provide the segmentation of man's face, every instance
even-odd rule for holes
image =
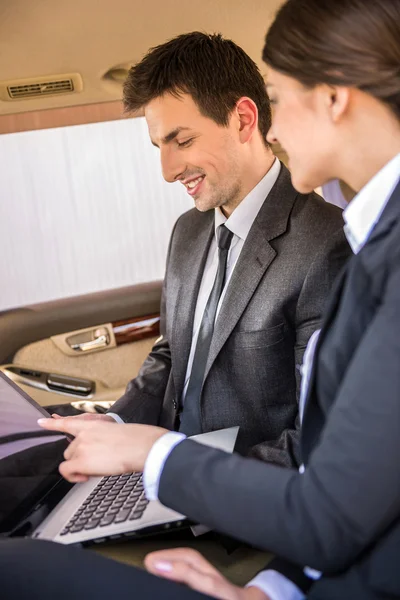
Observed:
[[[230,209],[235,207],[241,199],[241,145],[239,139],[239,129],[236,119],[232,116],[227,127],[220,126],[211,119],[203,116],[190,95],[186,94],[176,97],[170,94],[166,94],[151,101],[145,108],[145,115],[152,143],[160,149],[161,164],[164,179],[169,182],[180,181],[186,188],[187,192],[193,199],[198,210],[205,211],[218,207]]]

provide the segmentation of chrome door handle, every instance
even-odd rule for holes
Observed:
[[[81,352],[85,352],[102,348],[106,347],[109,343],[109,336],[104,334],[97,337],[94,340],[71,345],[71,349]]]

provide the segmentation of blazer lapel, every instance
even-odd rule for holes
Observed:
[[[316,368],[318,358],[319,350],[328,330],[336,316],[341,297],[346,283],[347,277],[354,266],[355,262],[361,258],[364,249],[361,249],[360,254],[350,258],[342,270],[337,279],[328,303],[321,327],[321,332],[318,340],[313,362],[309,385],[305,402],[304,418],[303,420],[301,441],[303,461],[306,463],[311,452],[315,445],[320,434],[324,419],[323,413],[318,401],[315,388]],[[374,243],[382,239],[399,219],[400,213],[399,209],[400,191],[400,183],[398,183],[391,196],[385,208],[379,221],[373,230],[365,246],[370,248]]]
[[[214,361],[246,308],[260,281],[277,253],[268,242],[284,233],[287,229],[289,217],[297,194],[291,183],[290,175],[287,169],[282,165],[278,179],[260,210],[246,239],[230,281],[216,322],[207,363],[204,380],[205,380]]]
[[[182,393],[192,339],[192,333],[194,317],[199,290],[211,241],[214,234],[214,211],[209,211],[208,217],[202,229],[198,230],[196,238],[188,240],[187,247],[189,251],[182,266],[183,272],[180,285],[176,291],[175,300],[175,308],[173,318],[171,344],[173,351],[174,361],[173,376],[178,402]]]
[[[329,298],[324,317],[321,324],[321,332],[319,336],[315,352],[307,394],[305,401],[303,425],[303,430],[307,427],[307,443],[305,446],[303,438],[302,444],[305,451],[309,446],[313,447],[313,442],[309,443],[312,437],[308,435],[309,431],[314,429],[314,417],[316,417],[320,409],[317,409],[317,398],[315,392],[315,384],[316,366],[318,359],[319,350],[328,330],[336,316],[339,304],[347,277],[354,263],[357,259],[357,255],[351,257],[347,262],[338,276],[331,294]],[[388,233],[399,219],[400,213],[399,209],[400,193],[400,181],[395,188],[376,226],[373,230],[364,248],[369,247]],[[358,255],[362,256],[363,248]]]
[[[310,453],[316,442],[321,430],[321,423],[323,419],[322,408],[319,406],[315,390],[316,366],[318,361],[319,350],[327,332],[336,315],[351,263],[354,257],[351,257],[338,275],[327,305],[324,317],[321,324],[321,329],[314,355],[308,387],[304,404],[304,414],[302,424],[301,444],[303,460],[306,465]]]

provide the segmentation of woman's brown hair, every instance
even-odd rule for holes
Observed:
[[[366,92],[388,105],[400,120],[400,0],[288,0],[278,12],[275,20],[267,34],[263,54],[263,60],[274,69],[296,79],[306,86],[311,87],[321,83],[354,87]]]

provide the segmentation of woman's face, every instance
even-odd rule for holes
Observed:
[[[272,111],[272,125],[268,135],[268,142],[273,143],[279,142],[289,157],[289,166],[294,187],[301,193],[308,193],[317,187],[338,176],[336,166],[340,151],[337,128],[333,121],[331,112],[332,102],[332,91],[325,85],[307,88],[293,78],[282,74],[269,68],[267,88],[271,103]]]

